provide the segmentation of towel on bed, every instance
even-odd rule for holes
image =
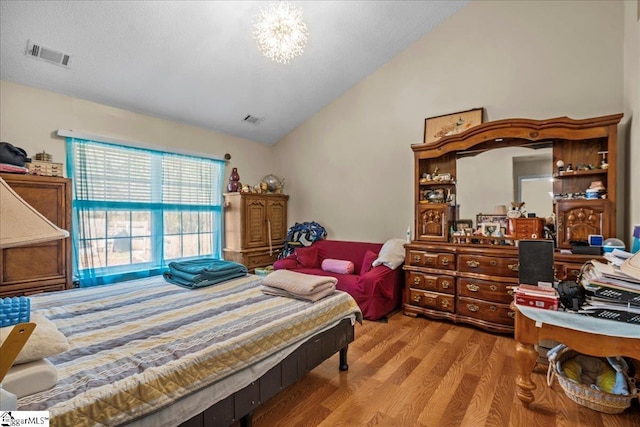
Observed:
[[[318,288],[317,287],[317,291],[311,294],[298,294],[294,293],[281,289],[263,285],[261,287],[262,292],[267,295],[283,296],[286,297],[303,300],[314,302],[319,300],[327,296],[332,294],[335,290],[335,284],[331,283],[326,283],[326,284]]]
[[[244,276],[248,273],[247,269],[244,265],[234,262],[209,258],[203,258],[187,261],[169,263],[169,271],[162,273],[165,280],[171,283],[190,288],[198,288],[208,286]]]
[[[301,296],[309,296],[319,292],[323,292],[328,288],[327,285],[331,285],[334,289],[337,283],[337,279],[333,277],[304,274],[295,272],[288,270],[277,270],[265,277],[261,283],[265,286],[283,290],[289,293]]]

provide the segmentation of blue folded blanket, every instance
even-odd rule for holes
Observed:
[[[169,264],[169,271],[162,273],[165,280],[171,283],[190,288],[198,288],[208,286],[235,278],[244,276],[248,273],[247,269],[244,265],[234,262],[208,258],[204,258],[194,260],[178,262],[173,262]]]

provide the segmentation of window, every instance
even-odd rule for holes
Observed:
[[[67,159],[68,175],[73,181],[73,222],[74,272],[81,286],[91,286],[162,273],[170,261],[206,256],[220,259],[221,254],[222,192],[221,180],[224,173],[224,161],[67,137]]]

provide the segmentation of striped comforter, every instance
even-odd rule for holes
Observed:
[[[338,320],[351,316],[360,321],[361,315],[356,303],[347,293],[339,292],[314,303],[287,298],[264,295],[260,290],[261,278],[248,276],[205,288],[191,290],[167,283],[159,276],[113,285],[43,294],[32,297],[32,310],[45,314],[69,339],[71,350],[48,359],[58,368],[59,380],[54,388],[18,399],[18,410],[50,410],[51,426],[119,425],[144,416],[168,405],[180,398],[218,381],[263,359],[268,355],[300,342]]]

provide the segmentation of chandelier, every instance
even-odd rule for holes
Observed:
[[[271,2],[267,8],[262,10],[257,21],[254,26],[254,36],[262,53],[267,57],[279,63],[289,63],[293,58],[302,54],[307,41],[307,27],[303,20],[301,10],[286,2]]]

